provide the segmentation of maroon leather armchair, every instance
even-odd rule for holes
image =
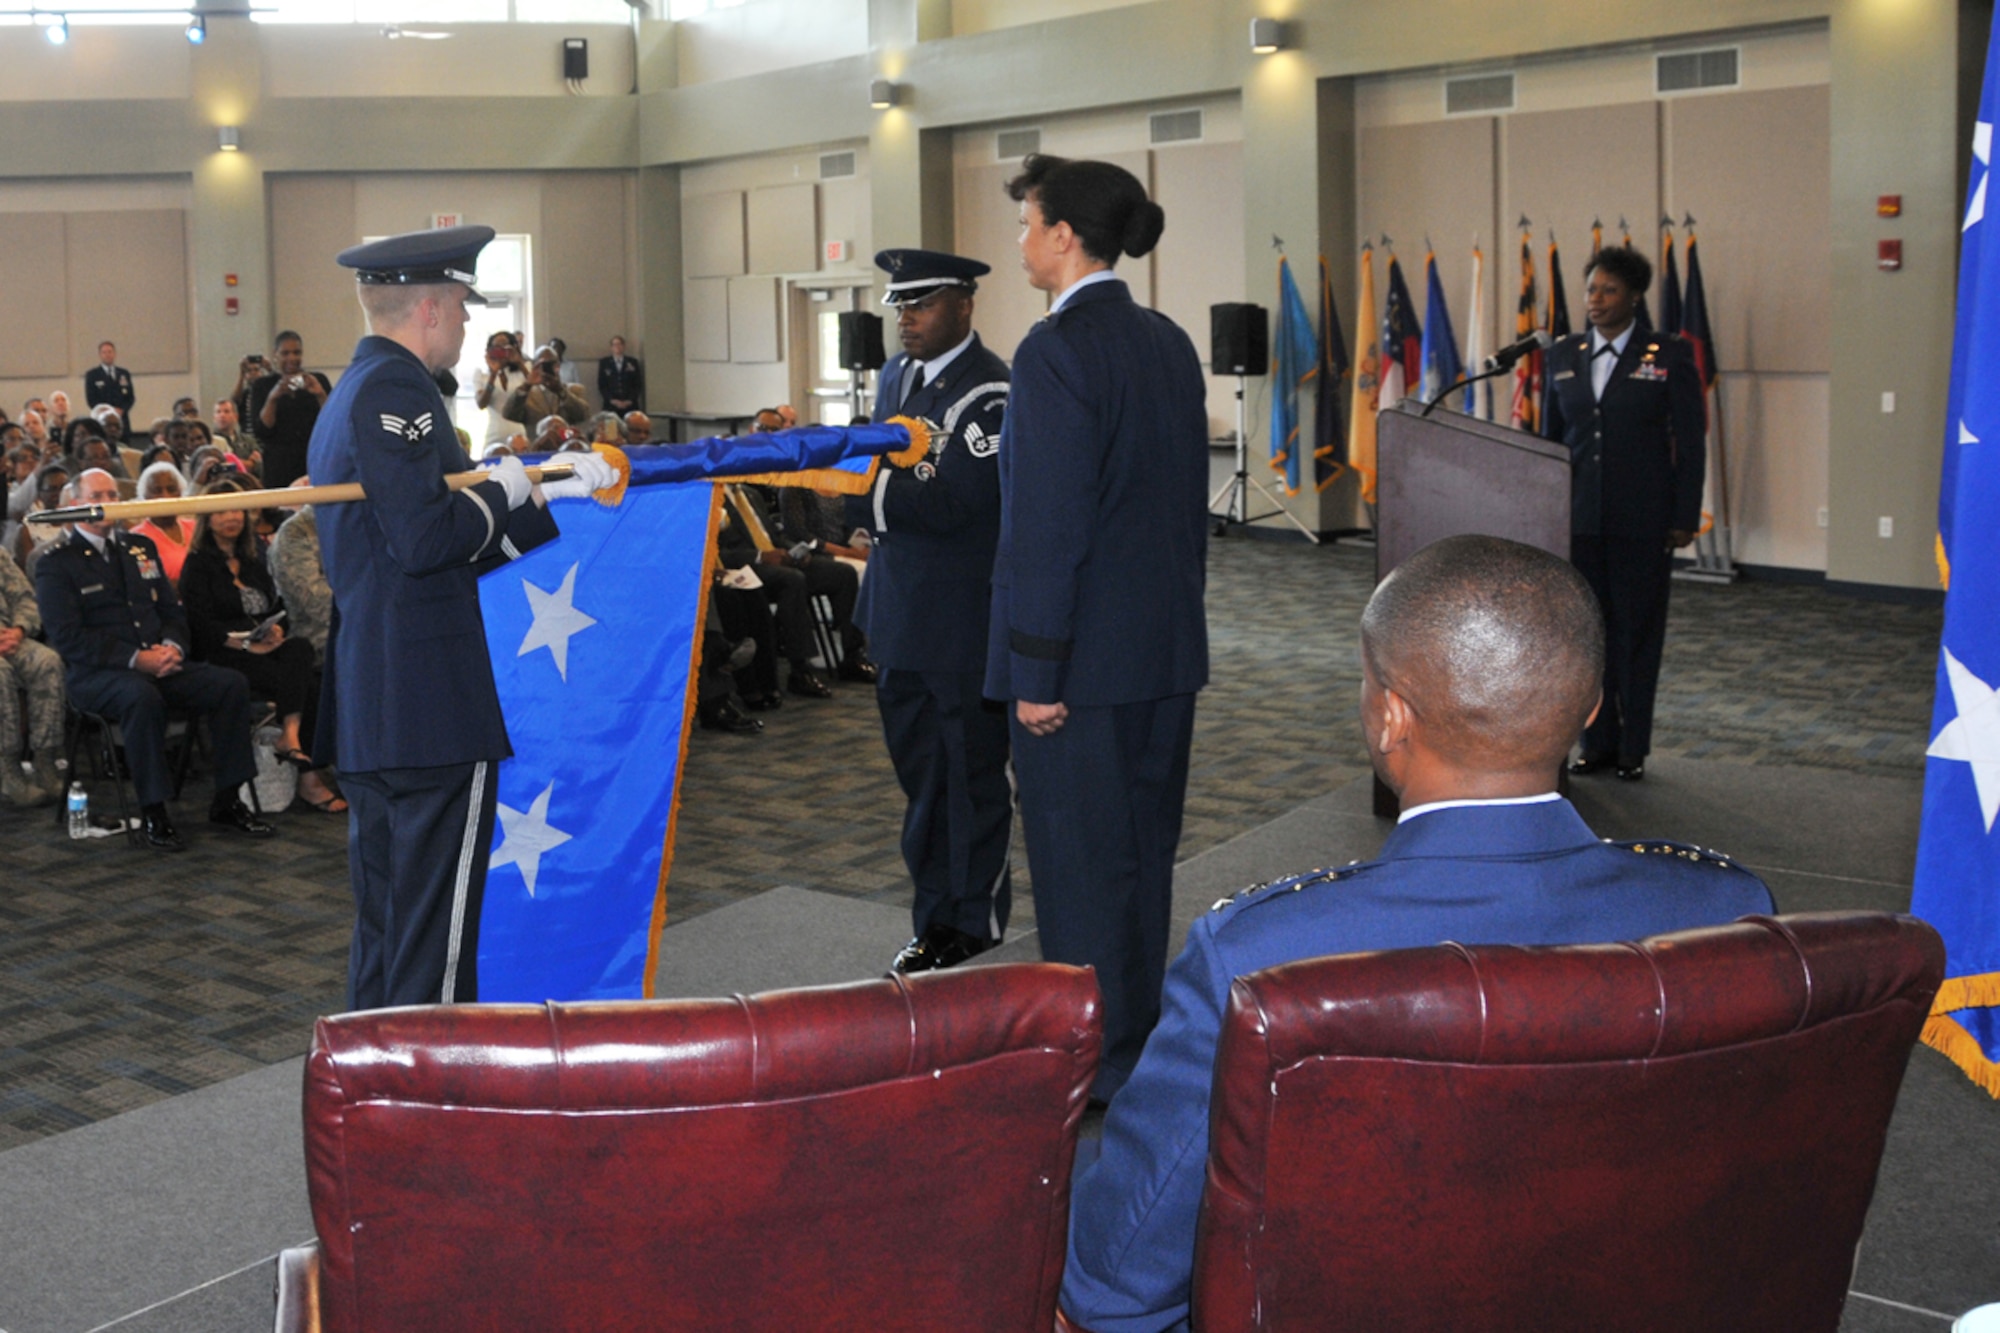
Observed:
[[[279,1328],[341,1330],[663,1330],[950,1329],[1040,1332],[1051,1328],[1064,1257],[1072,1156],[1101,1044],[1098,990],[1089,970],[1053,965],[1000,965],[721,1000],[410,1008],[321,1019],[305,1071],[305,1132],[309,1187],[318,1245],[284,1255],[279,1280]]]
[[[1621,945],[1533,948],[1452,946],[1301,961],[1236,980],[1220,1044],[1192,1297],[1199,1333],[1259,1329],[1804,1332],[1837,1328],[1899,1083],[1944,968],[1941,941],[1922,921],[1877,913],[1763,917]]]

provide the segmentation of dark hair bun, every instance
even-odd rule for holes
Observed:
[[[1164,229],[1164,212],[1157,203],[1146,200],[1133,210],[1126,222],[1121,240],[1123,253],[1136,258],[1149,253],[1156,245]]]

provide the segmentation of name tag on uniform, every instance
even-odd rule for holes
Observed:
[[[97,584],[85,585],[80,588],[80,595],[88,595],[104,591],[105,585],[101,584]]]
[[[1565,370],[1556,373],[1553,378],[1555,382],[1559,382],[1574,377],[1576,372],[1572,370]]]
[[[1636,380],[1655,381],[1665,381],[1668,377],[1668,370],[1663,366],[1651,363],[1643,363],[1634,368],[1631,377]]]

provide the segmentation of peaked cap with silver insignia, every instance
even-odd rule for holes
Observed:
[[[976,290],[976,279],[990,272],[990,266],[980,261],[942,252],[905,248],[879,251],[874,258],[875,265],[891,276],[882,303],[893,306],[918,302],[945,288],[959,288],[969,292]]]
[[[467,301],[485,305],[485,299],[472,289],[479,252],[496,236],[493,228],[482,225],[462,225],[407,233],[352,247],[337,255],[338,264],[357,270],[357,282],[369,285],[422,285],[460,283],[468,287]]]

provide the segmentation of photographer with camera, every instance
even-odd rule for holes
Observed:
[[[531,425],[549,416],[559,416],[571,426],[581,425],[591,414],[581,386],[567,385],[562,376],[559,355],[553,347],[545,346],[536,352],[527,382],[508,395],[501,414],[509,422]]]
[[[283,488],[306,471],[306,458],[312,430],[331,386],[324,375],[303,370],[303,351],[301,335],[287,329],[274,340],[276,368],[257,379],[249,388],[248,416],[264,457],[263,481],[268,488]]]
[[[515,432],[515,426],[501,412],[511,393],[527,381],[528,375],[515,335],[506,331],[497,331],[488,337],[482,365],[475,374],[475,405],[487,414],[482,446],[507,442]]]

